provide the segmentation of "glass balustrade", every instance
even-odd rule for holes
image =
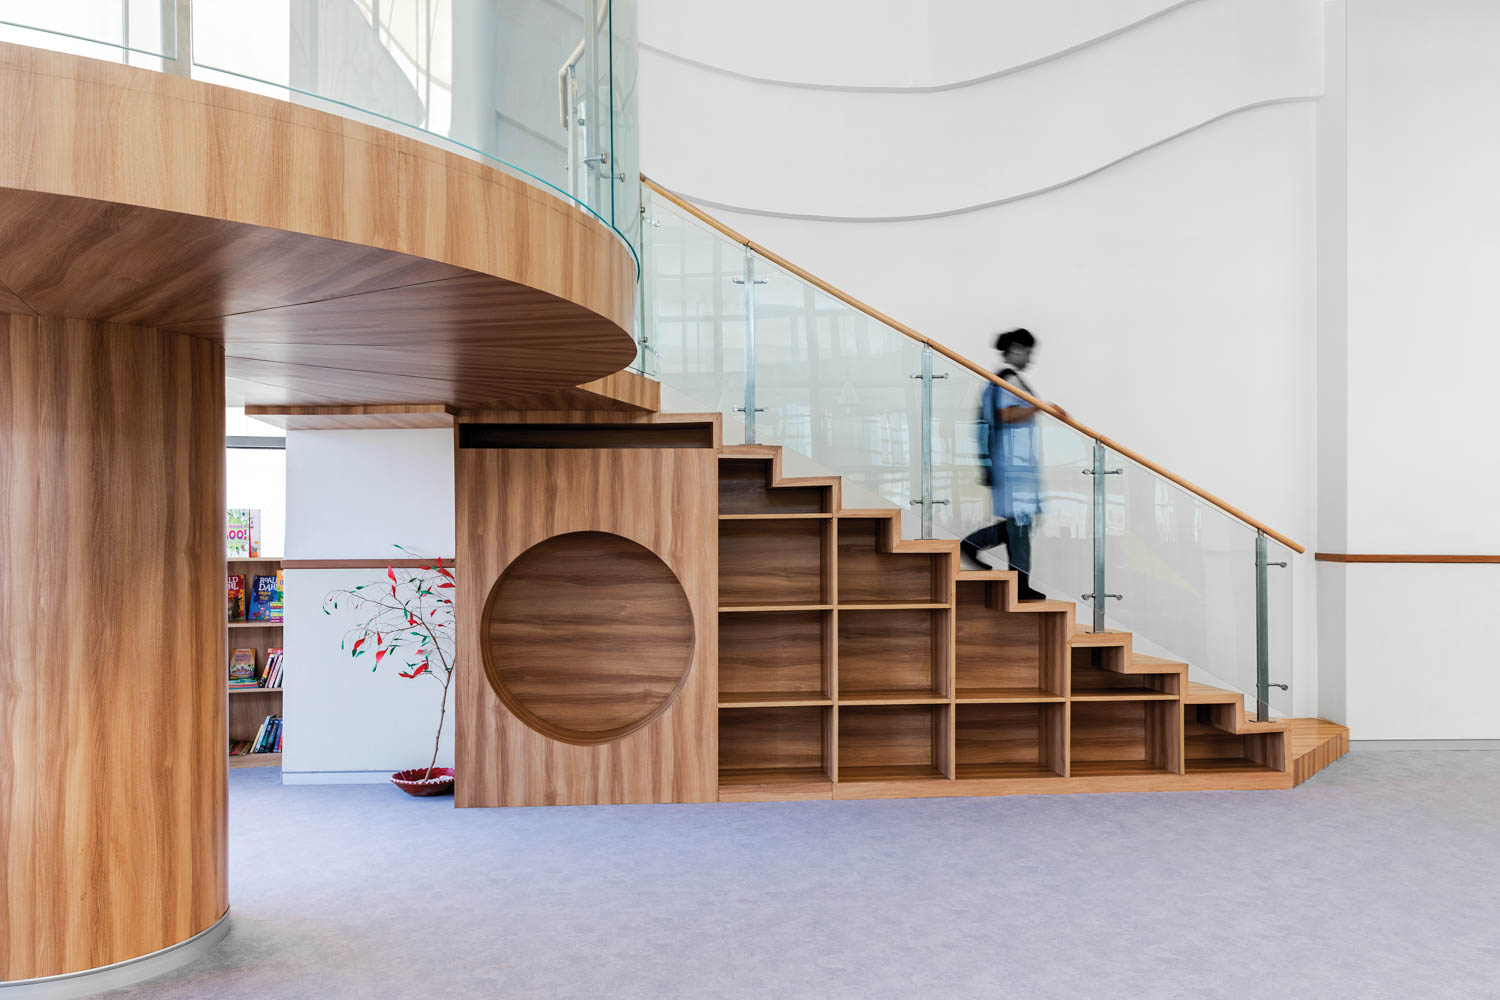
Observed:
[[[667,408],[716,411],[725,417],[726,440],[782,445],[786,458],[844,478],[845,506],[899,506],[907,536],[962,538],[975,546],[968,566],[1025,569],[1035,590],[1077,604],[1083,628],[1130,631],[1138,653],[1189,663],[1191,680],[1241,692],[1252,717],[1292,714],[1290,550],[1201,497],[1041,409],[993,436],[983,413],[994,379],[950,358],[748,248],[648,188],[645,277],[648,329]]]
[[[123,61],[291,101],[413,136],[500,168],[581,207],[613,229],[639,264],[640,218],[636,94],[636,0],[255,0],[0,0],[0,40]]]
[[[177,0],[0,0],[0,41],[58,50],[91,57],[138,63],[130,54],[173,60],[177,55]]]

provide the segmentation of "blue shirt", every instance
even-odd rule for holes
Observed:
[[[1029,525],[1041,511],[1040,438],[1034,415],[1021,421],[1006,423],[1001,420],[1000,411],[1009,407],[1031,407],[1029,403],[999,385],[991,383],[985,390],[981,404],[980,447],[991,468],[991,487],[993,511],[996,518],[1009,520],[1018,525]]]

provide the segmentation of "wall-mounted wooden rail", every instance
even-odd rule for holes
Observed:
[[[1500,564],[1500,555],[1470,554],[1353,554],[1320,552],[1315,554],[1315,560],[1322,562],[1347,563],[1431,564]]]
[[[1202,499],[1299,554],[1306,552],[1303,546],[1204,489],[1074,419],[1055,406],[1001,380],[980,365],[885,314],[753,241],[642,174],[642,182],[654,192],[734,242],[747,247],[762,257],[848,305],[992,382],[1005,385],[1007,390],[1068,426]]]

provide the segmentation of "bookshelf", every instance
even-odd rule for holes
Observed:
[[[227,621],[228,640],[225,661],[219,672],[228,693],[228,742],[253,739],[267,715],[283,716],[283,688],[228,688],[228,658],[236,648],[253,648],[256,653],[256,673],[259,678],[266,665],[267,648],[283,646],[283,622],[243,621]],[[238,574],[246,578],[246,605],[248,610],[248,590],[255,575],[271,575],[281,568],[281,558],[229,558],[226,562],[226,576]],[[280,766],[282,754],[278,753],[228,755],[229,768]]]

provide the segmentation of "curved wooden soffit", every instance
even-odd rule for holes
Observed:
[[[618,371],[634,357],[635,269],[630,253],[604,224],[578,207],[491,167],[418,141],[312,109],[179,77],[63,54],[0,43],[0,91],[8,137],[0,154],[0,311],[87,319],[169,330],[223,343],[232,401],[271,404],[389,401],[479,405],[519,394],[569,387]]]

